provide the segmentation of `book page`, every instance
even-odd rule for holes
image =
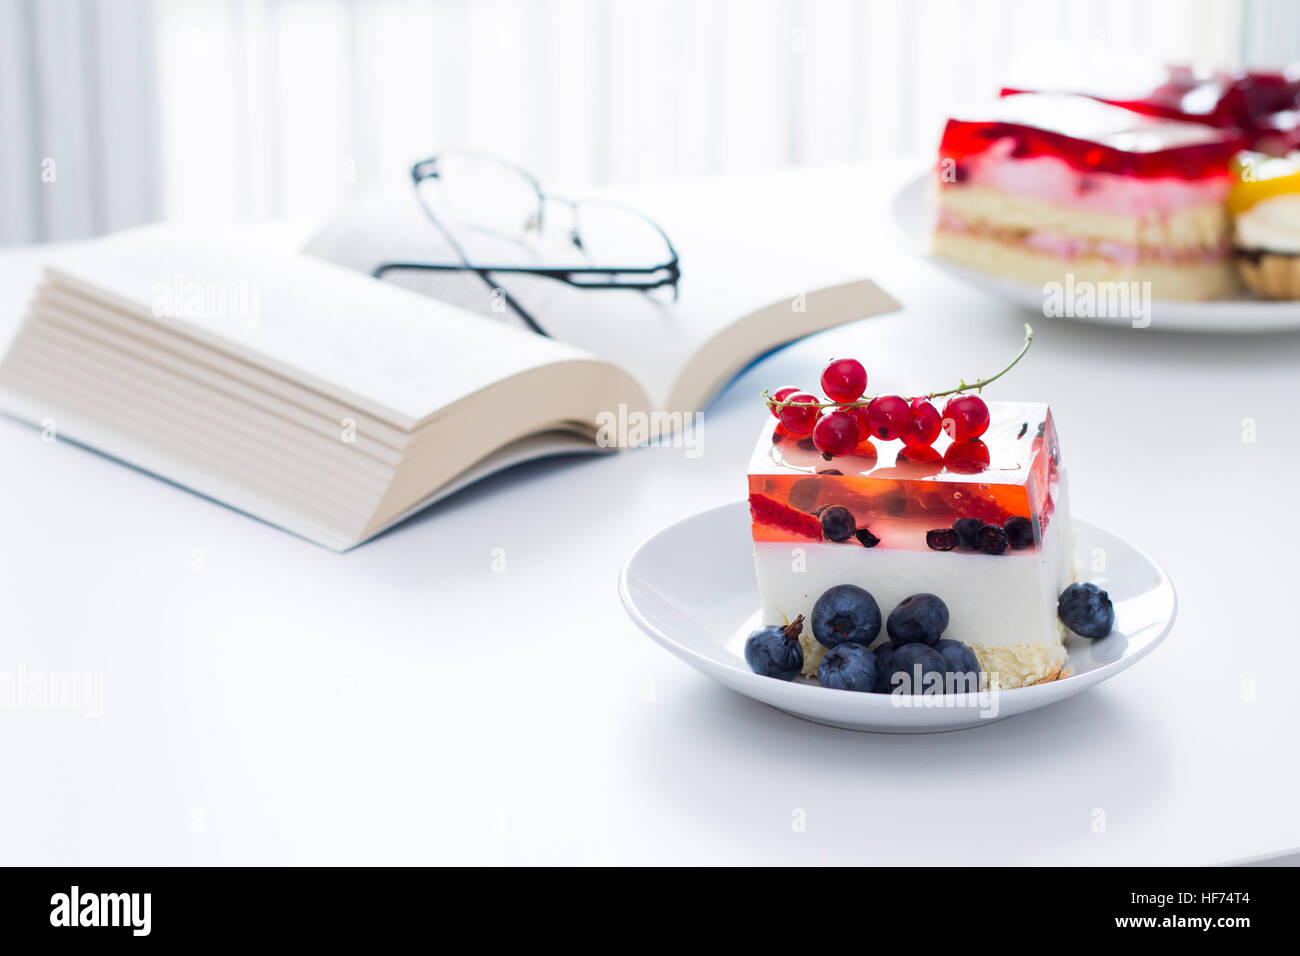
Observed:
[[[510,376],[542,365],[592,358],[570,346],[475,319],[452,306],[368,278],[300,253],[271,254],[263,249],[242,249],[226,240],[162,239],[154,229],[89,243],[52,257],[48,269],[58,282],[101,297],[143,319],[179,331],[212,348],[253,363],[407,431],[445,407]]]
[[[861,294],[821,298],[822,309],[806,308],[810,293],[863,278],[845,264],[813,259],[799,237],[774,233],[760,204],[718,196],[709,183],[603,192],[597,199],[627,204],[652,217],[665,231],[680,254],[682,274],[676,302],[668,289],[652,291],[577,289],[549,278],[493,272],[491,285],[473,272],[386,271],[384,279],[467,309],[498,324],[526,328],[492,286],[505,290],[555,338],[596,354],[627,370],[644,388],[656,410],[695,411],[733,374],[770,349],[822,329],[898,306],[872,286]],[[404,262],[454,263],[461,261],[408,189],[352,206],[310,239],[304,251],[369,274],[381,263]],[[446,222],[475,264],[603,265],[566,244],[567,209],[547,207],[546,216],[561,221],[548,236],[509,239],[463,223]],[[788,321],[765,320],[725,338],[724,354],[702,353],[708,344],[752,314],[785,301]],[[697,356],[708,369],[691,368]],[[692,382],[680,381],[689,367]],[[690,407],[669,407],[675,402],[688,402]]]

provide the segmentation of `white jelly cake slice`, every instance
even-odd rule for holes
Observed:
[[[1062,677],[1066,654],[1057,612],[1058,595],[1073,581],[1072,541],[1065,476],[1050,408],[1040,403],[989,402],[989,426],[979,439],[954,441],[944,434],[929,447],[911,447],[894,442],[864,440],[850,453],[827,459],[808,436],[798,436],[773,419],[762,431],[748,470],[755,562],[765,624],[784,624],[802,615],[809,621],[817,598],[835,585],[854,584],[869,591],[885,617],[907,596],[927,592],[940,596],[951,616],[944,638],[964,642],[974,651],[990,685],[1010,689]],[[815,676],[826,650],[803,628],[804,676]],[[888,639],[882,629],[876,646]]]

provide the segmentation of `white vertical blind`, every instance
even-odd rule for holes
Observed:
[[[1243,0],[921,0],[626,0],[226,0],[175,0],[161,8],[166,210],[180,218],[326,215],[350,196],[400,184],[411,161],[451,144],[513,157],[548,181],[596,184],[927,152],[953,102],[991,95],[1008,60],[1024,46],[1073,40],[1083,55],[1102,46],[1138,50],[1163,59],[1239,62]]]
[[[156,27],[151,3],[110,3],[105,0],[0,0],[0,243],[94,235],[157,217],[163,207],[158,149],[158,110],[153,93]]]
[[[412,160],[453,144],[514,158],[550,182],[600,184],[930,152],[943,116],[956,103],[992,94],[1009,59],[1022,49],[1066,40],[1084,57],[1101,47],[1134,50],[1162,59],[1269,63],[1300,59],[1299,5],[1277,0],[480,0],[0,0],[0,242],[84,235],[159,216],[195,220],[325,216],[351,196],[401,185]],[[40,183],[41,159],[58,163],[53,189]]]

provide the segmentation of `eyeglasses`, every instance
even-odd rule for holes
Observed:
[[[536,333],[549,335],[538,321],[494,276],[503,275],[536,276],[558,281],[576,289],[648,291],[670,287],[676,302],[680,272],[679,257],[664,231],[649,218],[626,206],[603,202],[575,201],[545,193],[536,179],[523,169],[488,155],[450,150],[416,163],[410,172],[421,209],[454,253],[455,262],[394,261],[381,264],[371,272],[377,279],[394,270],[474,273]],[[540,264],[519,259],[544,260],[551,257],[573,259],[570,263]]]

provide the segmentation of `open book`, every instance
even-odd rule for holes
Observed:
[[[612,413],[694,413],[754,357],[811,332],[898,307],[878,286],[863,280],[759,303],[742,287],[692,285],[679,303],[628,290],[575,293],[583,302],[537,303],[550,294],[538,284],[532,302],[556,339],[521,330],[500,314],[450,304],[449,286],[423,294],[366,276],[367,260],[385,257],[353,220],[327,228],[307,248],[355,267],[348,268],[314,255],[243,247],[229,240],[175,236],[151,227],[88,243],[52,257],[0,368],[0,408],[333,549],[348,549],[478,477],[528,458],[598,447],[597,434]],[[541,280],[526,276],[517,294],[526,296]]]

